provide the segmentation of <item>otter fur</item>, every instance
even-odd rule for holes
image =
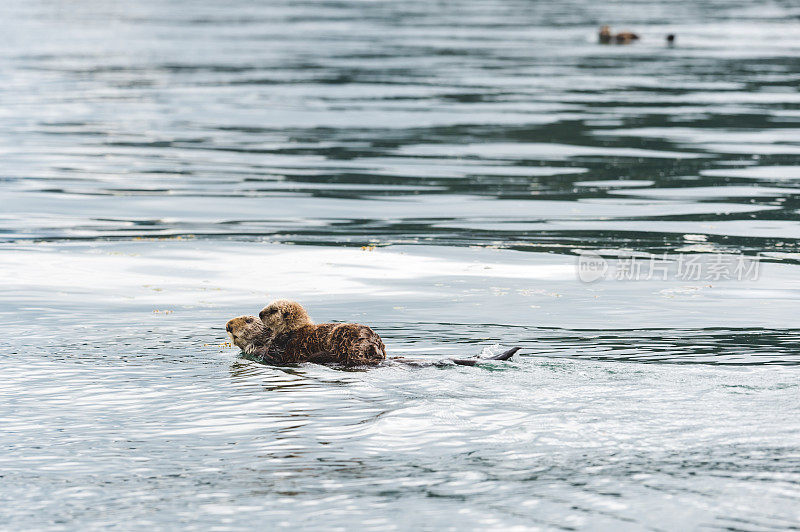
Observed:
[[[268,359],[280,363],[287,364],[311,361],[322,363],[336,363],[346,366],[377,365],[386,359],[385,347],[379,335],[367,326],[349,323],[334,323],[314,324],[305,310],[299,303],[287,300],[276,300],[265,307],[259,315],[265,327],[270,330],[271,336],[266,355]]]

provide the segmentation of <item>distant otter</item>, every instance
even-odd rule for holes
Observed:
[[[365,325],[332,323],[317,325],[313,324],[305,309],[298,303],[279,299],[266,307],[260,313],[260,319],[253,316],[241,316],[228,321],[226,328],[234,344],[247,354],[258,358],[266,363],[280,365],[307,362],[326,364],[332,363],[347,366],[359,366],[378,365],[386,359],[385,347],[378,334]],[[420,359],[407,359],[403,357],[392,357],[391,361],[408,365],[419,366],[432,365],[431,361]],[[481,359],[447,359],[451,364],[475,366]],[[489,359],[496,360],[507,360],[520,349],[514,348]],[[441,360],[432,364],[442,364]]]
[[[617,44],[629,44],[641,38],[637,34],[630,32],[621,32],[616,34],[612,34],[610,27],[604,24],[601,28],[598,34],[598,42],[602,44],[607,44],[614,42]]]

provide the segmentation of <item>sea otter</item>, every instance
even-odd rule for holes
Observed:
[[[266,363],[278,365],[305,362],[351,366],[376,365],[386,360],[385,347],[379,336],[367,326],[353,324],[338,324],[334,323],[314,325],[304,308],[298,303],[279,299],[266,307],[260,313],[260,319],[253,316],[243,316],[230,320],[225,326],[234,344],[247,354],[255,357]],[[517,347],[487,359],[449,359],[434,361],[401,357],[392,357],[388,361],[413,366],[423,366],[447,364],[474,366],[482,360],[508,360],[521,348]]]
[[[621,32],[616,34],[612,34],[610,27],[604,24],[601,28],[598,34],[598,41],[602,44],[607,44],[614,42],[617,44],[629,44],[641,38],[637,34],[630,32]]]
[[[246,354],[263,356],[266,352],[266,348],[271,338],[270,332],[259,318],[255,316],[241,316],[229,320],[226,324],[226,330],[231,338],[231,342]]]
[[[285,363],[295,363],[307,361],[312,357],[317,361],[322,361],[341,364],[345,366],[356,366],[377,365],[386,359],[385,347],[379,335],[367,326],[349,323],[334,323],[314,324],[305,310],[299,303],[286,300],[275,300],[259,312],[259,317],[272,336],[267,351],[268,358]]]
[[[273,345],[274,335],[264,324],[260,318],[255,316],[241,316],[229,320],[226,325],[226,330],[230,336],[233,344],[238,347],[246,354],[266,363],[280,365],[303,362],[326,363],[339,362],[327,352],[317,352],[301,353],[295,350],[291,352],[297,356],[290,359],[285,356],[286,350]]]

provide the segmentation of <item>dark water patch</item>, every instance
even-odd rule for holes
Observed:
[[[640,362],[679,363],[692,363],[726,365],[751,365],[772,364],[793,366],[800,363],[800,330],[757,330],[708,330],[694,331],[690,330],[614,331],[582,331],[578,336],[545,334],[537,337],[534,347],[537,356],[554,356],[583,357],[599,360]]]
[[[790,0],[758,4],[737,0],[613,3],[510,0],[431,2],[282,1],[86,3],[11,0],[0,5],[2,130],[0,134],[0,354],[2,522],[14,529],[109,528],[330,528],[785,529],[797,527],[798,486],[797,295],[800,129],[800,9]],[[374,325],[394,353],[433,358],[523,346],[523,354],[507,364],[486,367],[342,372],[316,366],[276,369],[245,360],[224,344],[224,322],[233,315],[256,311],[274,296],[300,298],[318,320],[354,320]],[[763,270],[754,282],[578,282],[574,265],[584,249],[612,263],[630,255],[761,255]],[[642,35],[629,47],[596,44],[601,23]]]

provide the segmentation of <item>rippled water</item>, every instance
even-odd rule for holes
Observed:
[[[201,2],[11,0],[0,5],[0,155],[0,372],[0,520],[7,529],[401,528],[684,529],[773,530],[800,527],[800,327],[797,323],[800,277],[800,8],[795,0],[760,3],[732,0],[606,2],[462,1]],[[297,298],[319,319],[368,322],[382,335],[391,353],[419,356],[472,355],[518,344],[525,349],[513,361],[472,368],[385,368],[344,372],[318,366],[272,368],[243,359],[225,343],[223,324],[232,315],[255,312],[275,296]],[[761,257],[757,279],[577,280],[577,255],[588,249],[618,269],[632,256],[675,264],[687,257]],[[632,46],[598,46],[594,32],[604,23],[642,34]],[[677,45],[666,47],[665,34],[676,33]]]

